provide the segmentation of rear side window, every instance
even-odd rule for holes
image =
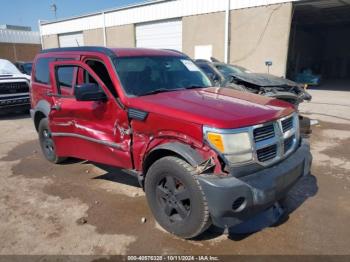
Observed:
[[[34,78],[36,83],[48,84],[50,83],[49,64],[51,62],[55,60],[54,58],[39,58],[36,63],[35,68],[35,76]]]

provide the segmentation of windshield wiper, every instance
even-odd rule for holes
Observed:
[[[143,94],[142,95],[142,96],[146,95],[159,94],[157,93],[168,92],[182,90],[182,88],[180,89],[173,89],[159,88],[161,89],[156,89],[149,92],[147,92]]]
[[[191,89],[204,88],[208,88],[203,86],[197,85],[189,85],[191,86],[187,86],[182,89]]]
[[[187,86],[182,88],[170,89],[162,88],[153,90],[146,93],[142,94],[142,96],[147,95],[157,94],[160,93],[165,92],[169,92],[183,90],[190,89],[205,88],[205,87],[197,85],[190,85],[192,86]]]

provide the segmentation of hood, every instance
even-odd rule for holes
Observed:
[[[175,117],[186,121],[218,128],[237,128],[259,124],[277,119],[287,115],[291,114],[294,110],[291,104],[275,99],[249,93],[245,93],[228,88],[223,88],[212,87],[208,88],[184,90],[178,91],[174,91],[139,97],[130,98],[128,106],[134,108],[149,112],[165,115],[170,119]]]
[[[0,75],[8,75],[21,74],[21,72],[17,69],[15,65],[14,65],[9,61],[4,59],[0,59]]]
[[[297,83],[287,79],[268,74],[254,73],[238,73],[236,74],[231,74],[236,78],[249,83],[259,86],[265,87],[284,86],[298,86],[298,84]]]
[[[30,80],[30,76],[23,74],[9,61],[4,59],[0,59],[0,81],[2,80],[6,80],[18,78],[24,78],[29,81]]]

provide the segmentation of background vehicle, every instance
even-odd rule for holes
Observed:
[[[211,62],[204,60],[196,60],[196,64],[219,86],[224,86],[233,88],[239,90],[276,98],[289,102],[297,107],[302,101],[310,101],[312,97],[304,90],[303,85],[297,83],[287,79],[267,74],[254,73],[242,67],[227,64],[219,62]]]
[[[32,67],[33,63],[31,62],[21,62],[19,61],[15,63],[15,65],[22,73],[27,75],[31,75],[32,69]]]
[[[32,77],[32,108],[31,113],[44,156],[53,163],[60,163],[67,157],[76,157],[128,169],[136,175],[145,192],[151,211],[161,226],[170,232],[184,238],[193,238],[207,229],[211,223],[223,228],[235,226],[274,207],[300,177],[309,173],[311,158],[309,146],[300,136],[298,117],[292,105],[279,100],[235,91],[227,88],[219,89],[211,86],[209,79],[187,56],[174,51],[146,49],[110,49],[99,47],[78,47],[44,50],[35,59]],[[281,214],[273,212],[274,223]]]
[[[304,69],[302,72],[297,74],[295,80],[296,82],[301,83],[305,85],[312,86],[317,86],[321,84],[321,75],[317,75],[313,73],[311,69]]]
[[[16,111],[30,108],[29,85],[30,81],[30,77],[21,73],[9,60],[0,59],[0,112]]]

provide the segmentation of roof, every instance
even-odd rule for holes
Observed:
[[[118,57],[135,56],[140,56],[144,55],[155,56],[186,56],[186,55],[174,50],[159,49],[141,48],[113,48],[111,49]]]
[[[186,56],[186,55],[174,50],[157,49],[139,48],[108,48],[100,46],[83,46],[81,47],[54,48],[42,50],[41,53],[45,54],[46,53],[72,52],[95,52],[102,53],[108,56],[113,57],[115,56],[120,57],[141,56],[145,55],[154,56]]]

